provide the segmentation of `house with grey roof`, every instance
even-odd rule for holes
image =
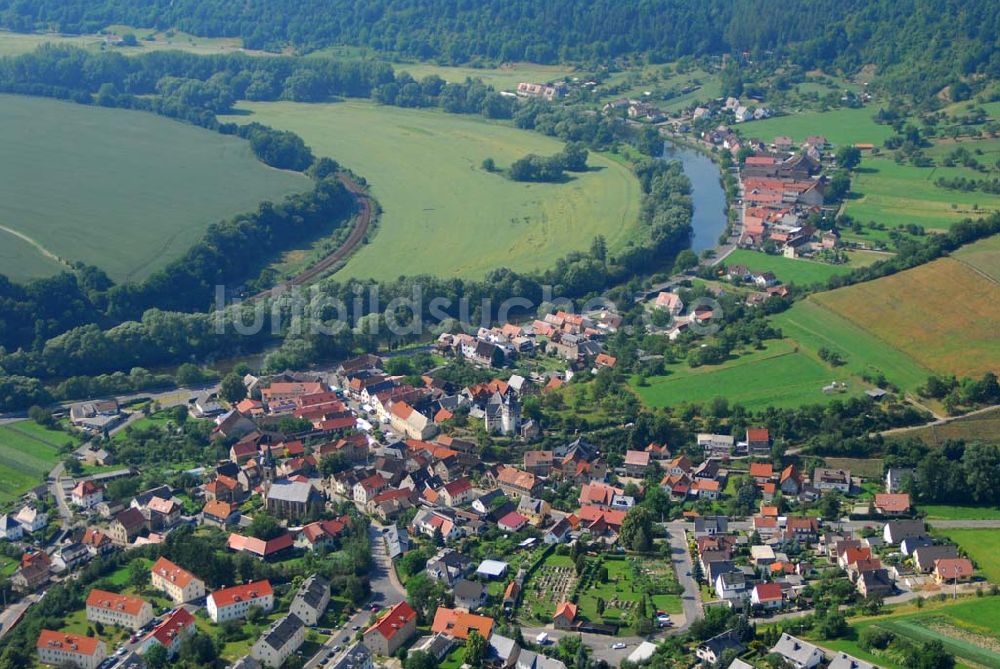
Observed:
[[[883,532],[883,538],[887,544],[897,545],[903,540],[910,537],[927,536],[927,532],[924,521],[919,519],[913,520],[894,520],[886,523]]]
[[[489,639],[486,654],[486,664],[497,669],[510,669],[514,666],[521,651],[520,647],[513,639],[497,634],[492,634]]]
[[[274,622],[251,648],[251,656],[265,666],[277,669],[302,645],[305,639],[305,626],[301,620],[293,614],[289,614]]]
[[[303,582],[292,601],[290,608],[290,613],[294,614],[307,625],[316,625],[325,612],[330,600],[330,582],[314,573]]]
[[[456,607],[466,609],[471,612],[480,608],[486,604],[488,592],[486,586],[479,582],[465,579],[461,579],[454,584],[454,599]]]
[[[406,553],[409,549],[409,538],[406,529],[393,524],[383,530],[383,538],[389,559],[395,559]]]
[[[957,547],[953,545],[930,545],[917,548],[913,553],[913,558],[914,564],[921,572],[928,573],[934,570],[936,560],[959,558],[959,553]]]
[[[783,658],[795,669],[810,669],[819,665],[824,658],[823,652],[816,646],[785,633],[783,633],[775,645],[769,652],[779,655]]]
[[[877,669],[876,665],[856,658],[843,652],[838,652],[828,665],[828,669]]]
[[[369,649],[362,642],[358,642],[348,648],[345,654],[338,659],[334,664],[330,665],[333,669],[372,669],[374,665],[372,655]]]
[[[704,662],[713,664],[719,660],[726,651],[733,651],[737,654],[741,654],[746,650],[746,646],[741,642],[737,633],[735,630],[728,630],[701,643],[696,649],[696,656]]]

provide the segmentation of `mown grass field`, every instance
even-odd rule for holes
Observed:
[[[978,568],[989,581],[1000,584],[1000,529],[939,529],[936,533],[945,536],[963,549],[976,564]],[[996,629],[1000,630],[1000,625]]]
[[[520,82],[543,83],[558,81],[573,75],[572,70],[561,66],[552,66],[530,63],[510,63],[500,67],[486,68],[455,66],[445,66],[422,62],[413,63],[401,62],[393,62],[392,65],[397,73],[407,72],[418,80],[430,75],[436,75],[449,82],[462,83],[468,78],[479,79],[499,90],[514,91]],[[321,51],[315,55],[322,55]]]
[[[927,514],[927,520],[1000,520],[1000,509],[987,507],[974,507],[946,505],[919,504],[918,510]]]
[[[45,428],[31,421],[20,421],[0,426],[0,503],[7,503],[44,481],[44,477],[60,459],[60,450],[63,445],[75,442],[71,436],[62,432]]]
[[[86,262],[104,269],[115,281],[143,278],[184,253],[212,223],[256,208],[262,200],[280,201],[289,194],[311,188],[306,176],[269,168],[254,157],[247,142],[146,113],[86,106],[49,99],[5,95],[0,98],[0,224],[24,234],[61,259]],[[13,267],[12,278],[18,280],[56,269],[38,250],[22,248],[21,262]],[[1,232],[4,247],[10,234]]]
[[[863,478],[881,481],[883,476],[884,468],[884,461],[879,458],[840,458],[826,457],[824,460],[828,467],[836,469],[845,469],[850,471],[853,476],[859,476]]]
[[[815,295],[815,301],[909,356],[928,369],[959,375],[980,375],[988,371],[996,371],[1000,355],[1000,309],[1000,286],[954,259],[944,258],[904,272],[845,288]]]
[[[922,365],[919,361],[880,338],[864,327],[845,318],[819,301],[816,294],[795,304],[791,309],[772,317],[771,322],[781,329],[784,336],[793,340],[804,348],[814,353],[823,347],[840,354],[845,363],[842,369],[857,375],[883,373],[889,381],[906,390],[911,390],[924,383],[933,370]]]
[[[529,153],[552,154],[563,149],[562,143],[540,135],[464,115],[452,115],[436,110],[414,110],[380,106],[364,100],[330,104],[258,103],[239,105],[251,114],[233,118],[241,122],[257,121],[299,133],[318,155],[329,155],[366,178],[383,209],[373,240],[354,255],[336,276],[387,279],[422,273],[478,278],[497,266],[525,270],[547,267],[569,251],[587,249],[595,235],[604,234],[612,251],[622,245],[635,228],[640,196],[639,183],[626,166],[595,154],[588,160],[593,169],[561,184],[520,184],[481,169],[482,160],[491,156],[501,168]]]
[[[743,265],[752,270],[761,271],[771,271],[782,283],[795,284],[803,286],[819,283],[824,284],[833,276],[849,273],[853,268],[850,264],[837,265],[799,258],[794,259],[745,249],[737,249],[725,258],[725,265]]]
[[[890,126],[875,124],[873,117],[878,108],[864,107],[855,109],[847,108],[824,112],[807,111],[745,124],[745,132],[770,143],[777,136],[789,136],[797,143],[812,135],[824,135],[831,144],[840,145],[862,143],[871,143],[879,145],[894,133]]]
[[[169,35],[163,30],[133,28],[126,26],[109,26],[108,30],[120,35],[131,32],[139,39],[139,45],[135,47],[106,47],[126,55],[136,55],[155,50],[180,50],[203,55],[242,51],[240,38],[213,38],[199,37],[176,31]],[[104,36],[98,34],[73,36],[50,33],[19,33],[0,31],[0,55],[17,55],[30,52],[44,44],[68,45],[93,51],[100,51],[105,42]]]
[[[1000,196],[979,192],[967,192],[942,188],[934,183],[940,177],[949,178],[962,177],[980,179],[985,177],[974,170],[963,167],[918,167],[908,164],[898,164],[890,158],[865,157],[852,182],[852,191],[857,197],[847,202],[845,212],[855,219],[864,223],[873,221],[893,227],[898,225],[917,224],[929,229],[942,229],[967,218],[984,216],[1000,208]]]
[[[941,641],[948,652],[957,656],[956,668],[987,667],[992,669],[1000,667],[1000,635],[1000,597],[987,597],[942,603],[929,603],[922,611],[909,604],[885,616],[851,620],[851,634],[846,638],[831,640],[810,639],[823,647],[844,652],[887,669],[904,669],[903,659],[891,651],[878,651],[874,654],[861,649],[858,643],[859,633],[867,627],[876,626],[890,631],[913,642]]]
[[[896,441],[914,438],[918,439],[931,446],[940,446],[950,440],[962,440],[996,444],[1000,444],[1000,408],[990,411],[958,419],[942,425],[932,425],[913,430],[909,430],[886,436],[888,440]]]
[[[637,377],[632,379],[631,386],[646,406],[658,407],[710,401],[716,397],[725,397],[733,404],[740,404],[749,409],[758,409],[770,406],[781,407],[794,407],[806,404],[823,403],[859,394],[866,387],[847,371],[832,369],[813,356],[797,349],[793,341],[768,341],[766,350],[749,352],[719,365],[708,365],[690,369],[686,362],[670,366],[668,375],[647,378],[648,386],[639,386]],[[821,388],[835,380],[847,383],[848,393],[824,393]]]
[[[1000,234],[960,248],[952,254],[952,257],[991,277],[995,281],[1000,282]]]

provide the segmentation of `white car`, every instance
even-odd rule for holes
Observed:
[[[623,642],[617,642],[613,644],[612,644],[611,648],[614,650],[621,650],[626,648],[626,644]]]

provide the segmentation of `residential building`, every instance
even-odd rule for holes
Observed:
[[[179,604],[195,600],[205,596],[205,589],[204,582],[164,557],[160,557],[151,568],[151,586],[155,589],[166,593],[174,602]]]
[[[22,527],[25,532],[33,533],[43,529],[48,525],[48,516],[45,512],[40,511],[32,504],[27,504],[20,509],[15,517],[15,519]]]
[[[390,487],[390,482],[379,474],[374,474],[355,483],[353,490],[353,498],[355,502],[364,505],[385,491]]]
[[[506,495],[516,498],[524,495],[535,497],[541,486],[541,481],[535,476],[528,472],[522,471],[514,467],[504,466],[497,475],[496,479],[499,487]]]
[[[937,560],[955,559],[960,557],[956,546],[952,545],[927,545],[915,549],[912,554],[914,564],[919,571],[926,573],[934,571]]]
[[[425,572],[429,578],[442,582],[450,586],[470,572],[472,568],[472,563],[468,558],[452,549],[443,548],[425,565]]]
[[[125,546],[129,544],[144,531],[148,529],[148,520],[138,508],[130,507],[118,513],[109,525],[109,534],[114,542],[121,546]]]
[[[455,607],[465,609],[471,612],[475,611],[486,604],[487,600],[487,589],[485,585],[479,582],[461,579],[453,587]]]
[[[915,474],[915,470],[911,468],[889,468],[886,473],[886,480],[885,484],[887,493],[893,493],[902,492],[907,489]]]
[[[639,478],[643,477],[647,468],[650,463],[650,453],[645,451],[631,450],[626,451],[624,462],[624,467],[626,475]]]
[[[477,631],[483,638],[488,640],[491,635],[494,622],[492,618],[445,607],[437,607],[431,630],[435,633],[445,634],[460,640],[467,640],[473,630]]]
[[[917,520],[896,520],[887,522],[884,527],[883,532],[883,538],[887,544],[895,545],[899,544],[902,540],[910,537],[927,536],[928,534],[923,520],[915,519]]]
[[[218,500],[207,501],[202,512],[202,523],[222,529],[229,525],[235,524],[239,520],[240,514],[239,507],[235,504],[230,502]]]
[[[291,534],[285,533],[266,541],[233,533],[228,537],[227,546],[230,550],[238,552],[245,552],[263,560],[270,559],[293,547],[294,542]]]
[[[767,609],[778,609],[783,606],[784,600],[782,589],[780,584],[773,582],[767,583],[759,583],[755,585],[752,591],[750,600],[752,605]]]
[[[568,540],[572,526],[566,518],[562,518],[552,527],[546,531],[543,540],[546,544],[551,544],[562,543]]]
[[[827,669],[879,669],[876,665],[858,659],[843,652],[837,652],[827,667]]]
[[[79,669],[97,669],[107,657],[107,649],[104,641],[97,638],[43,629],[40,634],[36,643],[36,648],[40,663],[61,667],[69,665],[79,667]]]
[[[300,619],[293,614],[289,614],[273,623],[251,648],[251,656],[259,661],[264,665],[273,669],[278,669],[305,641],[305,627]]]
[[[824,660],[824,653],[816,646],[785,633],[783,633],[774,647],[769,652],[779,655],[790,665],[796,669],[810,669],[819,665]]]
[[[745,575],[741,572],[732,571],[722,573],[718,575],[714,582],[715,591],[720,599],[729,601],[732,600],[741,600],[746,598],[749,588]]]
[[[974,568],[972,562],[966,558],[945,558],[936,560],[934,564],[934,576],[937,583],[942,584],[949,584],[969,581],[973,578]]]
[[[728,530],[728,519],[723,516],[710,516],[706,517],[695,517],[694,530],[695,537],[706,536],[713,536],[717,534],[726,534]]]
[[[696,649],[696,656],[704,662],[710,664],[716,664],[726,651],[732,651],[736,654],[740,654],[746,651],[746,647],[740,640],[735,630],[728,630],[709,639],[698,645]]]
[[[152,605],[142,599],[97,589],[92,589],[88,595],[86,602],[86,617],[88,621],[101,623],[105,625],[115,625],[135,631],[143,627],[151,621],[153,617]]]
[[[83,480],[74,487],[71,493],[71,502],[76,506],[85,509],[89,509],[95,506],[103,500],[103,489],[91,480]]]
[[[166,649],[168,657],[173,657],[179,650],[185,636],[194,633],[196,628],[194,616],[185,608],[179,607],[155,627],[141,643],[139,653],[145,653],[155,644],[159,644]]]
[[[396,431],[404,434],[409,438],[419,440],[427,440],[436,434],[438,429],[436,424],[404,401],[391,402],[389,413],[390,425]]]
[[[502,578],[507,574],[508,568],[508,563],[497,560],[490,559],[486,559],[479,564],[476,570],[476,575],[489,580],[494,580]]]
[[[851,475],[849,471],[841,469],[819,468],[815,468],[812,484],[815,489],[822,491],[836,491],[849,495],[851,487]]]
[[[347,650],[337,661],[330,665],[331,669],[374,669],[372,654],[368,648],[361,642],[357,642],[350,646]]]
[[[769,432],[767,428],[757,427],[747,428],[746,435],[746,442],[749,455],[769,455],[771,448]]]
[[[293,599],[289,611],[309,626],[316,625],[325,612],[330,600],[330,582],[316,574],[312,574],[302,583]]]
[[[49,581],[51,561],[47,553],[43,551],[34,551],[23,554],[20,565],[11,577],[12,588],[21,593],[32,592]]]
[[[363,636],[365,644],[374,654],[387,657],[394,655],[396,651],[414,635],[416,631],[417,614],[407,602],[403,601],[395,605],[381,618],[365,631]]]
[[[703,449],[706,457],[727,457],[732,453],[735,443],[734,437],[730,435],[725,435],[702,433],[697,435],[697,443],[699,447]]]
[[[857,589],[862,596],[867,597],[884,597],[890,595],[895,591],[895,587],[887,570],[883,568],[880,568],[860,573],[856,582]]]
[[[9,541],[15,541],[20,540],[23,536],[24,530],[21,524],[11,515],[5,514],[0,517],[0,538]]]
[[[439,492],[442,502],[450,507],[457,507],[471,502],[475,497],[475,491],[469,478],[462,477],[446,484],[441,488]]]
[[[272,610],[274,603],[273,590],[268,580],[262,580],[218,590],[208,595],[206,602],[206,609],[209,617],[213,622],[218,623],[245,618],[251,609],[258,608],[264,612],[268,612]]]
[[[877,513],[881,515],[903,515],[910,512],[910,496],[906,493],[878,493],[875,495],[874,508]]]

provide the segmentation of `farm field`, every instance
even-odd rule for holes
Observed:
[[[363,100],[331,104],[249,103],[239,105],[251,114],[232,118],[241,122],[257,121],[299,133],[318,155],[329,155],[366,178],[383,209],[373,239],[349,260],[337,276],[388,279],[421,273],[478,278],[499,266],[525,271],[549,266],[569,251],[587,249],[595,235],[604,234],[612,251],[622,245],[634,230],[640,196],[639,183],[626,166],[595,154],[589,160],[593,170],[562,184],[518,184],[481,169],[482,160],[492,156],[500,168],[529,153],[548,155],[562,150],[562,143],[547,137],[463,115],[450,115],[437,110],[413,110],[379,106]]]
[[[1000,444],[1000,409],[994,409],[983,413],[957,419],[942,425],[931,425],[916,429],[903,431],[887,436],[888,440],[902,440],[912,438],[916,438],[931,446],[939,446],[950,440],[957,440],[976,441],[986,443]]]
[[[53,275],[67,269],[66,265],[40,252],[38,248],[20,237],[0,227],[0,266],[3,274],[23,280],[29,280]]]
[[[960,375],[980,375],[988,371],[995,371],[1000,355],[1000,342],[995,335],[1000,329],[1000,286],[954,259],[944,258],[915,268],[876,280],[816,295],[815,301],[911,357],[925,367],[939,372]]]
[[[831,369],[817,359],[799,350],[791,340],[768,341],[766,350],[749,352],[720,365],[708,365],[690,369],[685,362],[669,366],[670,375],[647,378],[648,386],[639,386],[636,378],[632,379],[631,386],[646,406],[655,407],[709,401],[716,397],[726,396],[732,404],[740,404],[749,409],[763,408],[767,406],[790,407],[816,403],[823,403],[859,394],[865,386],[847,371]],[[834,380],[847,383],[848,393],[823,393],[822,388]]]
[[[930,604],[921,610],[909,605],[887,616],[852,620],[852,635],[844,639],[828,640],[811,639],[826,648],[844,652],[887,669],[904,669],[902,658],[892,651],[878,651],[876,655],[865,651],[858,646],[858,634],[867,627],[877,626],[912,641],[923,643],[934,640],[941,641],[948,652],[955,654],[957,669],[972,667],[986,667],[992,669],[1000,667],[1000,636],[1000,597],[985,597],[941,604]]]
[[[786,258],[779,255],[771,255],[761,252],[743,249],[737,249],[725,258],[725,265],[743,265],[752,270],[761,271],[771,271],[782,283],[795,284],[802,286],[818,283],[825,284],[828,279],[833,276],[849,273],[853,268],[850,264],[837,265],[810,260]]]
[[[840,109],[824,112],[809,111],[771,118],[746,124],[746,132],[767,142],[772,142],[775,136],[789,136],[798,144],[811,135],[824,135],[831,144],[838,145],[861,143],[881,144],[893,134],[891,126],[875,124],[873,117],[877,109],[870,107]]]
[[[976,564],[978,568],[989,581],[1000,584],[1000,529],[939,529],[937,533],[947,537],[962,548]],[[996,629],[1000,629],[999,625]]]
[[[264,200],[279,201],[289,194],[310,189],[310,181],[304,175],[276,170],[261,163],[253,155],[247,142],[143,112],[85,106],[49,99],[5,95],[0,98],[0,224],[23,234],[59,258],[98,266],[116,281],[141,279],[180,256],[199,239],[211,223],[254,209]],[[11,278],[19,281],[54,269],[54,263],[36,250],[24,256]]]
[[[1000,282],[1000,234],[962,247],[953,253],[952,257],[987,275],[995,281]]]
[[[848,201],[844,212],[862,223],[873,221],[892,227],[913,223],[929,229],[942,229],[966,218],[984,216],[1000,208],[1000,196],[979,192],[967,192],[942,188],[933,183],[939,177],[949,178],[962,177],[980,179],[984,176],[966,167],[917,167],[907,164],[898,164],[888,158],[876,158],[865,156],[852,183],[852,191],[857,194],[857,198]]]
[[[60,450],[63,445],[74,442],[74,438],[63,432],[47,429],[29,420],[0,425],[0,505],[15,499],[31,488],[43,482],[44,476],[60,460]]]
[[[843,369],[858,375],[882,373],[890,381],[904,390],[911,390],[924,383],[932,371],[912,357],[820,303],[814,295],[795,304],[791,309],[772,317],[771,322],[781,329],[784,336],[792,339],[806,349],[814,353],[823,347],[840,354],[845,361]]]

